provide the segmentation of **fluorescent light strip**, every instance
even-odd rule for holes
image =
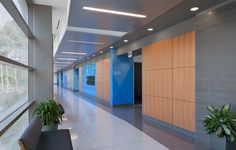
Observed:
[[[84,10],[87,10],[99,12],[107,13],[119,15],[127,16],[141,18],[145,18],[148,16],[144,15],[131,13],[127,12],[117,11],[105,9],[90,7],[83,7]]]
[[[92,34],[103,35],[107,36],[120,37],[124,36],[127,32],[116,31],[110,30],[106,30],[91,28],[84,28],[80,27],[68,26],[67,29],[67,31],[71,31],[76,32],[85,33]]]
[[[72,40],[68,40],[68,42],[75,43],[89,44],[98,45],[104,45],[106,43],[94,42],[80,41]]]
[[[63,54],[78,55],[87,55],[87,53],[75,52],[60,52]]]
[[[59,60],[76,60],[78,59],[68,58],[56,58]]]
[[[56,65],[56,67],[65,67],[69,65],[67,65]]]
[[[69,62],[56,62],[53,64],[72,64]]]

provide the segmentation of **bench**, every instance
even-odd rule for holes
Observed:
[[[34,117],[25,131],[18,141],[19,146],[20,144],[21,150],[73,150],[72,144],[70,136],[70,133],[68,129],[64,129],[51,131],[41,131],[42,127],[42,123],[39,117]]]

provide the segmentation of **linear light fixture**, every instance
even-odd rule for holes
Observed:
[[[75,43],[89,44],[98,45],[104,45],[105,43],[98,42],[94,42],[82,41],[72,40],[68,40],[68,42]]]
[[[80,27],[68,26],[66,30],[69,31],[81,33],[94,34],[101,35],[110,36],[117,37],[121,37],[125,35],[126,33],[127,35],[127,32],[115,31],[111,30],[107,30],[92,28],[86,28]]]
[[[84,5],[83,9],[86,10],[99,12],[106,13],[114,14],[119,15],[127,16],[141,18],[145,18],[148,16],[144,15],[131,13],[127,12],[119,11],[111,10],[98,8],[92,7],[85,7]]]
[[[72,64],[69,62],[55,62],[55,64]]]
[[[76,60],[78,59],[70,58],[56,58],[59,60]]]
[[[56,65],[55,68],[59,68],[66,67],[69,65]]]
[[[87,55],[87,53],[77,52],[60,52],[63,54],[76,55]]]

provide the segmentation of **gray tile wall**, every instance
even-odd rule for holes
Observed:
[[[209,144],[209,137],[205,133],[202,125],[202,121],[205,114],[207,114],[206,108],[208,104],[209,105],[220,106],[224,104],[232,104],[232,110],[236,111],[236,1],[234,1],[229,4],[224,5],[214,9],[210,12],[208,11],[201,14],[196,17],[196,84],[196,140],[202,144],[207,145]]]

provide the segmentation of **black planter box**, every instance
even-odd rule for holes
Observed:
[[[226,140],[226,138],[218,138],[216,135],[212,134],[209,136],[210,140],[210,150],[236,150],[236,140],[233,142],[229,142],[231,141]]]

